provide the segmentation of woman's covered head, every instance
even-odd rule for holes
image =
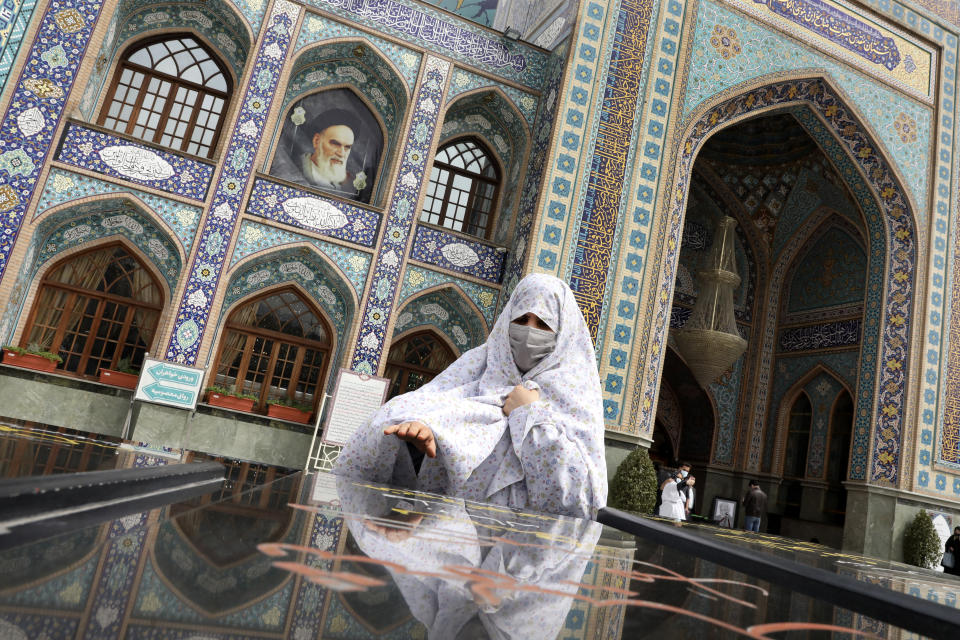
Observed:
[[[517,285],[492,331],[487,346],[505,350],[506,367],[523,376],[530,375],[538,377],[545,371],[581,360],[575,354],[582,352],[592,359],[593,346],[579,307],[568,285],[558,278],[544,274],[531,274],[522,279]]]

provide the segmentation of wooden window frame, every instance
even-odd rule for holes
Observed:
[[[391,346],[387,353],[387,356],[385,368],[390,367],[395,367],[400,370],[401,389],[406,389],[410,374],[416,372],[431,375],[431,379],[442,373],[443,370],[439,371],[434,371],[426,367],[399,362],[390,361],[390,354],[394,348],[398,347],[415,338],[426,335],[431,337],[442,348],[446,350],[450,357],[451,363],[455,361],[457,357],[455,351],[448,345],[444,341],[435,330],[428,329],[414,332],[403,337]],[[404,390],[395,395],[401,395],[408,391]],[[394,385],[391,383],[390,388]]]
[[[89,379],[97,379],[97,374],[83,374],[96,338],[96,333],[102,321],[105,304],[108,301],[128,307],[127,315],[117,341],[118,348],[112,356],[109,369],[115,367],[119,361],[135,315],[131,310],[138,308],[156,312],[156,324],[153,328],[154,333],[160,325],[165,303],[155,305],[108,293],[85,289],[80,287],[50,280],[50,275],[66,264],[87,254],[120,248],[147,274],[163,296],[164,289],[154,274],[133,251],[121,243],[110,243],[96,246],[59,260],[46,271],[37,289],[28,318],[21,336],[20,346],[24,348],[29,347],[29,338],[40,310],[39,305],[43,292],[48,288],[68,292],[68,297],[49,348],[52,353],[59,353],[67,328],[70,316],[66,311],[76,299],[80,295],[99,300],[94,318],[87,332],[87,338],[76,371],[68,371],[58,365],[56,373]],[[156,343],[158,335],[154,335],[152,342]],[[152,345],[147,345],[146,352],[151,350]],[[65,357],[63,365],[68,361]]]
[[[812,430],[814,404],[805,391],[801,390],[792,400],[789,411],[787,415],[787,426],[784,443],[784,454],[782,472],[783,477],[791,479],[802,480],[806,479],[806,474],[809,457],[810,438]],[[786,475],[787,469],[787,456],[790,455],[789,446],[791,433],[805,433],[806,437],[806,448],[803,453],[802,462],[802,467],[798,471],[801,475]],[[805,430],[793,429],[791,427],[793,423],[794,409],[801,397],[805,398],[810,409],[808,416],[807,426]]]
[[[496,178],[489,178],[436,160],[436,153],[430,169],[437,168],[450,172],[446,182],[442,207],[439,213],[440,219],[435,223],[430,223],[450,231],[457,232],[484,239],[489,239],[495,226],[495,213],[498,207],[502,183],[502,175],[495,156],[486,144],[479,138],[472,136],[454,139],[444,144],[437,150],[437,154],[444,149],[466,142],[473,142],[488,157],[496,175]],[[471,180],[471,186],[466,206],[466,213],[463,223],[463,228],[458,230],[444,226],[447,216],[447,212],[451,204],[450,193],[455,174]],[[477,212],[474,207],[480,184],[489,184],[493,186],[494,190],[486,227],[481,234],[476,233],[469,230],[473,225],[473,221]],[[421,219],[425,210],[421,209]]]
[[[121,55],[120,60],[115,67],[112,79],[98,116],[97,124],[110,131],[114,131],[146,143],[160,146],[159,142],[135,137],[131,132],[135,128],[150,78],[154,78],[171,83],[171,87],[164,105],[160,119],[155,130],[157,136],[162,136],[178,89],[182,88],[196,90],[200,95],[195,103],[189,123],[182,140],[183,148],[189,146],[205,93],[224,100],[223,108],[207,155],[189,153],[183,149],[168,148],[172,152],[210,160],[215,157],[222,135],[225,122],[231,106],[230,97],[233,91],[233,79],[227,67],[216,53],[201,38],[190,32],[162,34],[141,39],[128,46]],[[227,85],[227,91],[223,92],[172,76],[129,61],[132,54],[155,43],[189,37],[196,41],[220,69]],[[125,131],[106,127],[105,123],[114,100],[121,76],[125,69],[142,73],[145,77],[138,94]]]
[[[281,344],[297,346],[297,355],[290,377],[291,384],[286,389],[288,399],[292,399],[296,392],[296,387],[303,365],[306,349],[323,352],[325,360],[321,367],[322,371],[314,393],[313,408],[316,409],[325,389],[329,374],[334,349],[333,328],[325,316],[311,300],[296,289],[291,287],[277,288],[246,299],[234,307],[225,323],[213,370],[214,382],[219,374],[223,352],[227,342],[228,332],[240,333],[247,336],[241,355],[236,377],[236,392],[243,392],[247,382],[246,378],[256,338],[260,337],[274,341],[255,406],[256,410],[266,410],[269,398],[269,380],[273,377]],[[314,340],[302,338],[278,331],[252,327],[233,322],[233,318],[239,310],[260,301],[284,293],[292,293],[308,306],[321,323],[328,337],[326,345]]]

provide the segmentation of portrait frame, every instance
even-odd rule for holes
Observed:
[[[345,199],[367,204],[371,203],[382,168],[387,136],[378,114],[358,92],[348,85],[338,85],[321,89],[299,97],[287,106],[267,173],[273,177],[311,189],[315,189]],[[327,150],[320,144],[315,145],[316,136],[336,124],[348,127],[353,135],[352,145],[345,164],[343,181],[338,183],[321,182],[316,164],[310,167],[310,160]],[[327,168],[321,155],[321,167]]]
[[[711,509],[711,521],[718,527],[731,529],[736,527],[738,506],[737,500],[732,498],[714,497]]]

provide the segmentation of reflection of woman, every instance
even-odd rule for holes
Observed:
[[[960,567],[958,567],[958,561],[960,561],[960,525],[954,528],[953,534],[948,538],[945,544],[945,553],[952,553],[954,561],[952,568],[944,566],[944,573],[955,575],[960,575]]]
[[[606,486],[601,395],[593,345],[577,303],[567,284],[551,276],[535,274],[521,280],[492,330],[486,344],[466,353],[426,386],[388,401],[365,428],[357,431],[340,454],[335,471],[343,475],[477,500],[553,513],[593,517],[606,500]],[[418,471],[404,440],[426,455]]]
[[[427,627],[428,637],[440,639],[506,638],[555,640],[561,630],[580,581],[602,529],[598,523],[579,520],[559,519],[543,521],[535,531],[516,532],[510,513],[494,512],[453,499],[426,505],[417,499],[414,509],[424,514],[412,523],[391,525],[391,499],[383,499],[383,493],[342,480],[337,482],[345,520],[358,547],[370,558],[400,565],[404,570],[386,566],[413,616]],[[498,517],[512,522],[505,528]]]

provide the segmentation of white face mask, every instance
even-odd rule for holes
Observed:
[[[534,367],[556,348],[556,333],[514,323],[510,323],[508,332],[513,358],[519,370],[524,374]]]
[[[687,477],[689,471],[681,469],[680,472],[682,477],[685,478]]]

